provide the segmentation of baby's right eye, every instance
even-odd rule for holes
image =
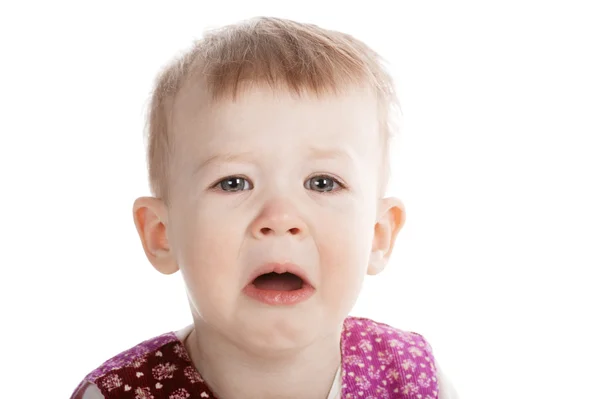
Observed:
[[[214,187],[217,188],[217,187],[224,191],[229,192],[234,192],[246,190],[249,190],[253,188],[251,183],[246,179],[242,177],[235,176],[233,177],[229,177],[218,182]]]

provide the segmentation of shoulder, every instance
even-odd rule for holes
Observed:
[[[368,339],[383,346],[399,349],[402,353],[406,352],[417,357],[425,357],[434,362],[433,351],[429,343],[424,336],[418,333],[397,328],[384,323],[365,318],[357,317],[349,317],[345,320],[344,327],[345,338],[352,341]]]
[[[155,352],[165,345],[174,342],[179,342],[179,340],[173,332],[169,332],[144,341],[114,356],[103,363],[96,369],[87,375],[85,379],[88,381],[94,382],[112,372],[130,366],[138,367],[145,362],[147,355]]]
[[[344,326],[343,339],[345,343],[344,347],[349,349],[347,354],[351,358],[350,352],[355,349],[370,350],[377,349],[376,352],[381,360],[392,354],[401,368],[407,371],[416,369],[418,363],[421,367],[427,366],[437,381],[439,389],[439,399],[455,399],[459,398],[453,385],[448,377],[441,369],[428,340],[421,334],[413,331],[403,330],[384,323],[361,317],[348,317],[345,321]]]
[[[186,353],[181,342],[182,335],[189,331],[189,326],[181,330],[174,332],[169,332],[146,340],[121,352],[105,361],[97,368],[87,374],[72,394],[71,399],[100,399],[104,398],[101,390],[109,390],[122,386],[126,386],[126,381],[123,380],[124,376],[121,371],[127,368],[141,368],[147,363],[149,356],[154,355],[160,356],[163,348],[167,346],[172,347],[177,354],[185,357]]]

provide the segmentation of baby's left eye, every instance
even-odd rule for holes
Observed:
[[[321,192],[329,192],[343,188],[342,184],[337,180],[329,176],[325,175],[315,176],[311,178],[305,182],[305,188]]]

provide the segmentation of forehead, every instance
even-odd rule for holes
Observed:
[[[352,87],[338,94],[294,94],[287,91],[260,86],[245,88],[235,100],[224,98],[215,104],[203,90],[184,89],[175,101],[173,116],[173,132],[176,136],[176,151],[203,158],[222,151],[250,151],[259,154],[276,152],[283,156],[311,147],[348,150],[358,156],[372,154],[373,148],[377,148],[380,142],[378,105],[374,93],[366,88]]]

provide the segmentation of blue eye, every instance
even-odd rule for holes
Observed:
[[[323,193],[337,191],[344,188],[343,184],[336,179],[327,175],[319,175],[311,178],[306,181],[304,187],[307,189]],[[225,192],[238,192],[253,189],[253,186],[249,180],[245,178],[237,176],[233,176],[224,179],[216,183],[213,187]]]
[[[305,188],[316,191],[321,192],[329,192],[343,188],[342,184],[337,180],[329,176],[325,175],[315,176],[309,179],[305,184]]]
[[[235,192],[252,189],[252,185],[247,179],[240,177],[230,177],[220,181],[215,187],[218,186],[224,191],[229,192]]]

